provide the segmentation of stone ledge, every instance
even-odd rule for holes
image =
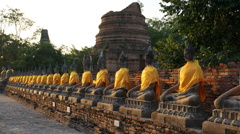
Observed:
[[[203,121],[203,126],[202,130],[204,133],[211,134],[240,134],[240,127],[236,127],[228,125],[215,123],[210,121],[205,121],[204,123]]]
[[[9,96],[30,107],[40,111],[47,116],[65,124],[71,126],[78,127],[85,124],[88,126],[101,129],[103,131],[95,131],[95,133],[113,133],[117,130],[121,132],[128,133],[154,133],[158,134],[163,133],[176,133],[195,134],[199,134],[202,132],[198,129],[179,127],[169,124],[161,123],[154,121],[150,119],[136,117],[128,115],[113,111],[105,110],[99,108],[86,105],[78,103],[74,103],[67,101],[61,101],[57,98],[45,97],[44,100],[42,95],[27,93],[25,97],[20,95],[14,94],[10,92],[5,92],[5,94]],[[123,125],[119,127],[114,126],[114,122],[115,120]],[[55,101],[55,107],[51,104]],[[68,106],[71,111],[68,114]],[[37,97],[39,99],[33,99]]]

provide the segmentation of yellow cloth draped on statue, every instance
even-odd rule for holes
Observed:
[[[4,71],[1,71],[1,75],[4,73],[6,73],[6,70],[2,70]]]
[[[41,83],[42,84],[46,84],[47,80],[47,75],[42,75],[41,80],[40,84]]]
[[[24,83],[25,77],[26,76],[22,76],[21,79],[21,83]]]
[[[81,79],[82,85],[82,86],[86,84],[86,83],[90,83],[90,86],[93,82],[92,75],[90,71],[85,71],[82,75],[82,81]]]
[[[24,83],[27,83],[29,78],[29,76],[26,76],[25,79]]]
[[[203,72],[197,61],[193,61],[195,62],[188,62],[181,68],[180,72],[180,76],[179,80],[180,84],[178,91],[179,93],[183,93],[184,92],[194,85],[200,82],[200,86],[198,90],[198,92],[200,96],[201,101],[204,101],[206,96],[203,86],[204,78]]]
[[[2,70],[4,71],[1,71],[1,74],[5,72],[6,72],[6,70]]]
[[[160,92],[160,80],[157,69],[155,67],[151,66],[147,66],[147,68],[146,66],[142,72],[141,77],[141,86],[140,91],[144,90],[145,89],[151,84],[156,82],[156,85],[154,89],[156,96],[156,100],[158,100],[161,93]]]
[[[29,76],[25,76],[24,83],[27,83],[29,78]]]
[[[14,72],[14,70],[13,69],[9,69],[5,72],[8,73],[10,70],[13,74]]]
[[[126,68],[121,68],[116,72],[115,76],[114,87],[114,89],[121,88],[123,88],[129,90],[131,88],[130,81],[129,70]]]
[[[59,73],[55,73],[53,76],[53,84],[59,84],[60,82],[61,77]]]
[[[28,76],[28,80],[27,83],[30,83],[32,81],[32,77],[34,76]]]
[[[41,79],[42,75],[38,75],[37,78],[36,83],[41,84]]]
[[[53,74],[49,74],[47,77],[46,85],[47,84],[52,84],[53,82]]]
[[[31,80],[29,84],[28,85],[36,83],[37,79],[37,75],[33,75]]]
[[[101,83],[105,82],[105,86],[106,88],[109,84],[108,77],[108,70],[106,69],[102,69],[97,73],[96,80],[96,86],[95,87],[99,86]]]
[[[15,78],[11,77],[9,79],[10,82],[14,81],[14,79]]]
[[[68,73],[64,73],[61,77],[60,81],[60,85],[63,85],[68,83],[69,81],[69,74]]]
[[[69,84],[70,85],[74,83],[77,84],[79,84],[79,76],[76,71],[72,71],[70,75]]]

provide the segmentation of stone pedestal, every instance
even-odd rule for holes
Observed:
[[[173,104],[169,104],[161,102],[159,102],[159,106],[157,110],[156,111],[152,113],[151,118],[152,120],[157,121],[163,123],[171,124],[176,126],[183,127],[201,127],[203,122],[206,120],[207,116],[207,115],[204,110],[201,106],[192,106]]]
[[[102,95],[97,95],[85,94],[85,98],[81,99],[81,103],[86,105],[93,106],[97,106],[97,103],[101,101],[102,99]]]
[[[158,101],[154,100],[156,101],[147,101],[137,100],[129,98],[128,97],[125,101],[125,105],[124,106],[120,106],[119,111],[121,113],[137,117],[144,118],[149,118],[151,117],[151,113],[155,111],[156,111],[158,105]]]
[[[43,95],[45,94],[43,93],[47,90],[45,89],[41,89],[37,90],[34,90],[34,94]]]
[[[71,94],[71,92],[69,91],[63,91],[58,95],[58,99],[63,100],[68,100],[68,98]]]
[[[42,94],[45,96],[50,96],[51,92],[52,93],[54,89],[49,88]]]
[[[73,92],[71,96],[68,97],[68,101],[76,103],[80,103],[80,100],[85,97],[85,93],[77,93]]]
[[[233,111],[225,109],[221,110],[222,109],[214,109],[212,112],[212,117],[210,117],[207,121],[203,122],[203,126],[202,131],[209,134],[240,134],[240,111]]]
[[[55,90],[51,93],[50,92],[50,97],[54,98],[58,98],[58,95],[61,94],[62,91],[57,89]]]
[[[102,101],[97,103],[97,107],[108,110],[113,111],[119,111],[119,107],[124,105],[125,103],[125,101],[126,97],[113,97],[103,96],[102,99]]]

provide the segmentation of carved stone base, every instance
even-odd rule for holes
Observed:
[[[49,95],[53,92],[51,91],[46,91],[46,93],[45,91],[43,95],[46,96],[51,96]]]
[[[157,121],[162,123],[166,123],[181,127],[201,127],[203,122],[206,120],[207,116],[207,115],[201,106],[192,106],[173,104],[166,104],[168,103],[159,102],[159,106],[157,110],[156,111],[152,113],[151,118],[152,120]]]
[[[38,91],[37,89],[30,88],[26,88],[26,92],[33,93],[34,93],[35,90]]]
[[[31,90],[28,88],[24,88],[25,90],[23,91],[28,92]]]
[[[102,95],[97,95],[85,94],[85,98],[81,99],[81,103],[86,105],[93,106],[97,106],[97,103],[102,100]]]
[[[51,93],[50,96],[52,98],[58,98],[58,95],[61,93],[54,92],[56,93]]]
[[[240,134],[240,111],[233,111],[225,109],[221,110],[222,109],[214,109],[212,112],[212,117],[209,118],[207,122],[206,120],[203,124],[203,132],[206,132],[210,134],[216,134],[214,133],[223,134]]]
[[[58,95],[58,99],[63,100],[68,100],[68,98],[71,94],[71,92],[67,91],[63,91]]]
[[[125,103],[125,101],[126,97],[113,97],[103,96],[102,99],[102,101],[97,103],[97,107],[108,110],[113,111],[119,111],[119,107],[124,105]]]
[[[134,116],[142,118],[149,118],[151,117],[151,113],[155,111],[156,110],[158,105],[157,106],[158,102],[156,101],[146,101],[138,100],[127,98],[125,102],[125,105],[124,106],[120,106],[119,111],[121,113]]]
[[[34,90],[34,94],[43,95],[44,95],[45,90],[38,90],[40,91]]]
[[[72,93],[72,97],[71,95],[68,99],[68,101],[76,103],[80,103],[80,100],[85,97],[85,94],[83,93]]]

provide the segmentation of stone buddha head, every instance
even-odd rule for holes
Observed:
[[[145,61],[147,65],[151,65],[153,60],[154,60],[154,56],[153,51],[150,45],[147,50],[146,57]]]
[[[97,65],[99,69],[105,69],[106,68],[105,65],[105,60],[103,55],[103,51],[101,51],[98,61],[97,60]]]
[[[42,75],[46,75],[47,73],[45,65],[42,70]]]
[[[50,64],[47,70],[47,74],[52,74],[52,69],[53,71],[51,64]]]
[[[37,67],[35,67],[33,73],[33,75],[37,75],[38,73]]]
[[[40,66],[39,67],[39,68],[37,72],[38,75],[41,75],[42,74],[42,70]]]
[[[77,71],[77,67],[76,58],[72,61],[74,62],[71,64],[71,70],[73,71]]]
[[[64,59],[64,63],[62,67],[62,71],[63,73],[67,73],[68,71],[68,66],[66,65],[66,61]]]
[[[35,70],[31,69],[30,68],[29,73],[30,76],[33,75],[34,72],[33,71]]]
[[[125,56],[124,57],[124,52],[122,51],[118,61],[120,69],[121,68],[127,67],[126,66],[126,60],[127,60]]]
[[[2,71],[5,71],[6,69],[6,67],[4,66],[2,66]]]
[[[184,50],[184,57],[186,61],[194,61],[195,51],[195,50],[192,44],[192,41],[188,41],[188,45]]]
[[[54,69],[54,73],[59,73],[60,69],[57,63]]]
[[[12,69],[12,64],[10,63],[8,63],[7,68],[8,70],[6,76],[9,77],[13,76],[13,72],[14,73]]]
[[[90,59],[90,55],[89,57],[86,53],[83,58],[83,65],[84,71],[89,71],[90,69],[90,64],[91,60]]]
[[[2,66],[2,72],[1,77],[3,80],[6,76],[6,70],[5,66]]]

